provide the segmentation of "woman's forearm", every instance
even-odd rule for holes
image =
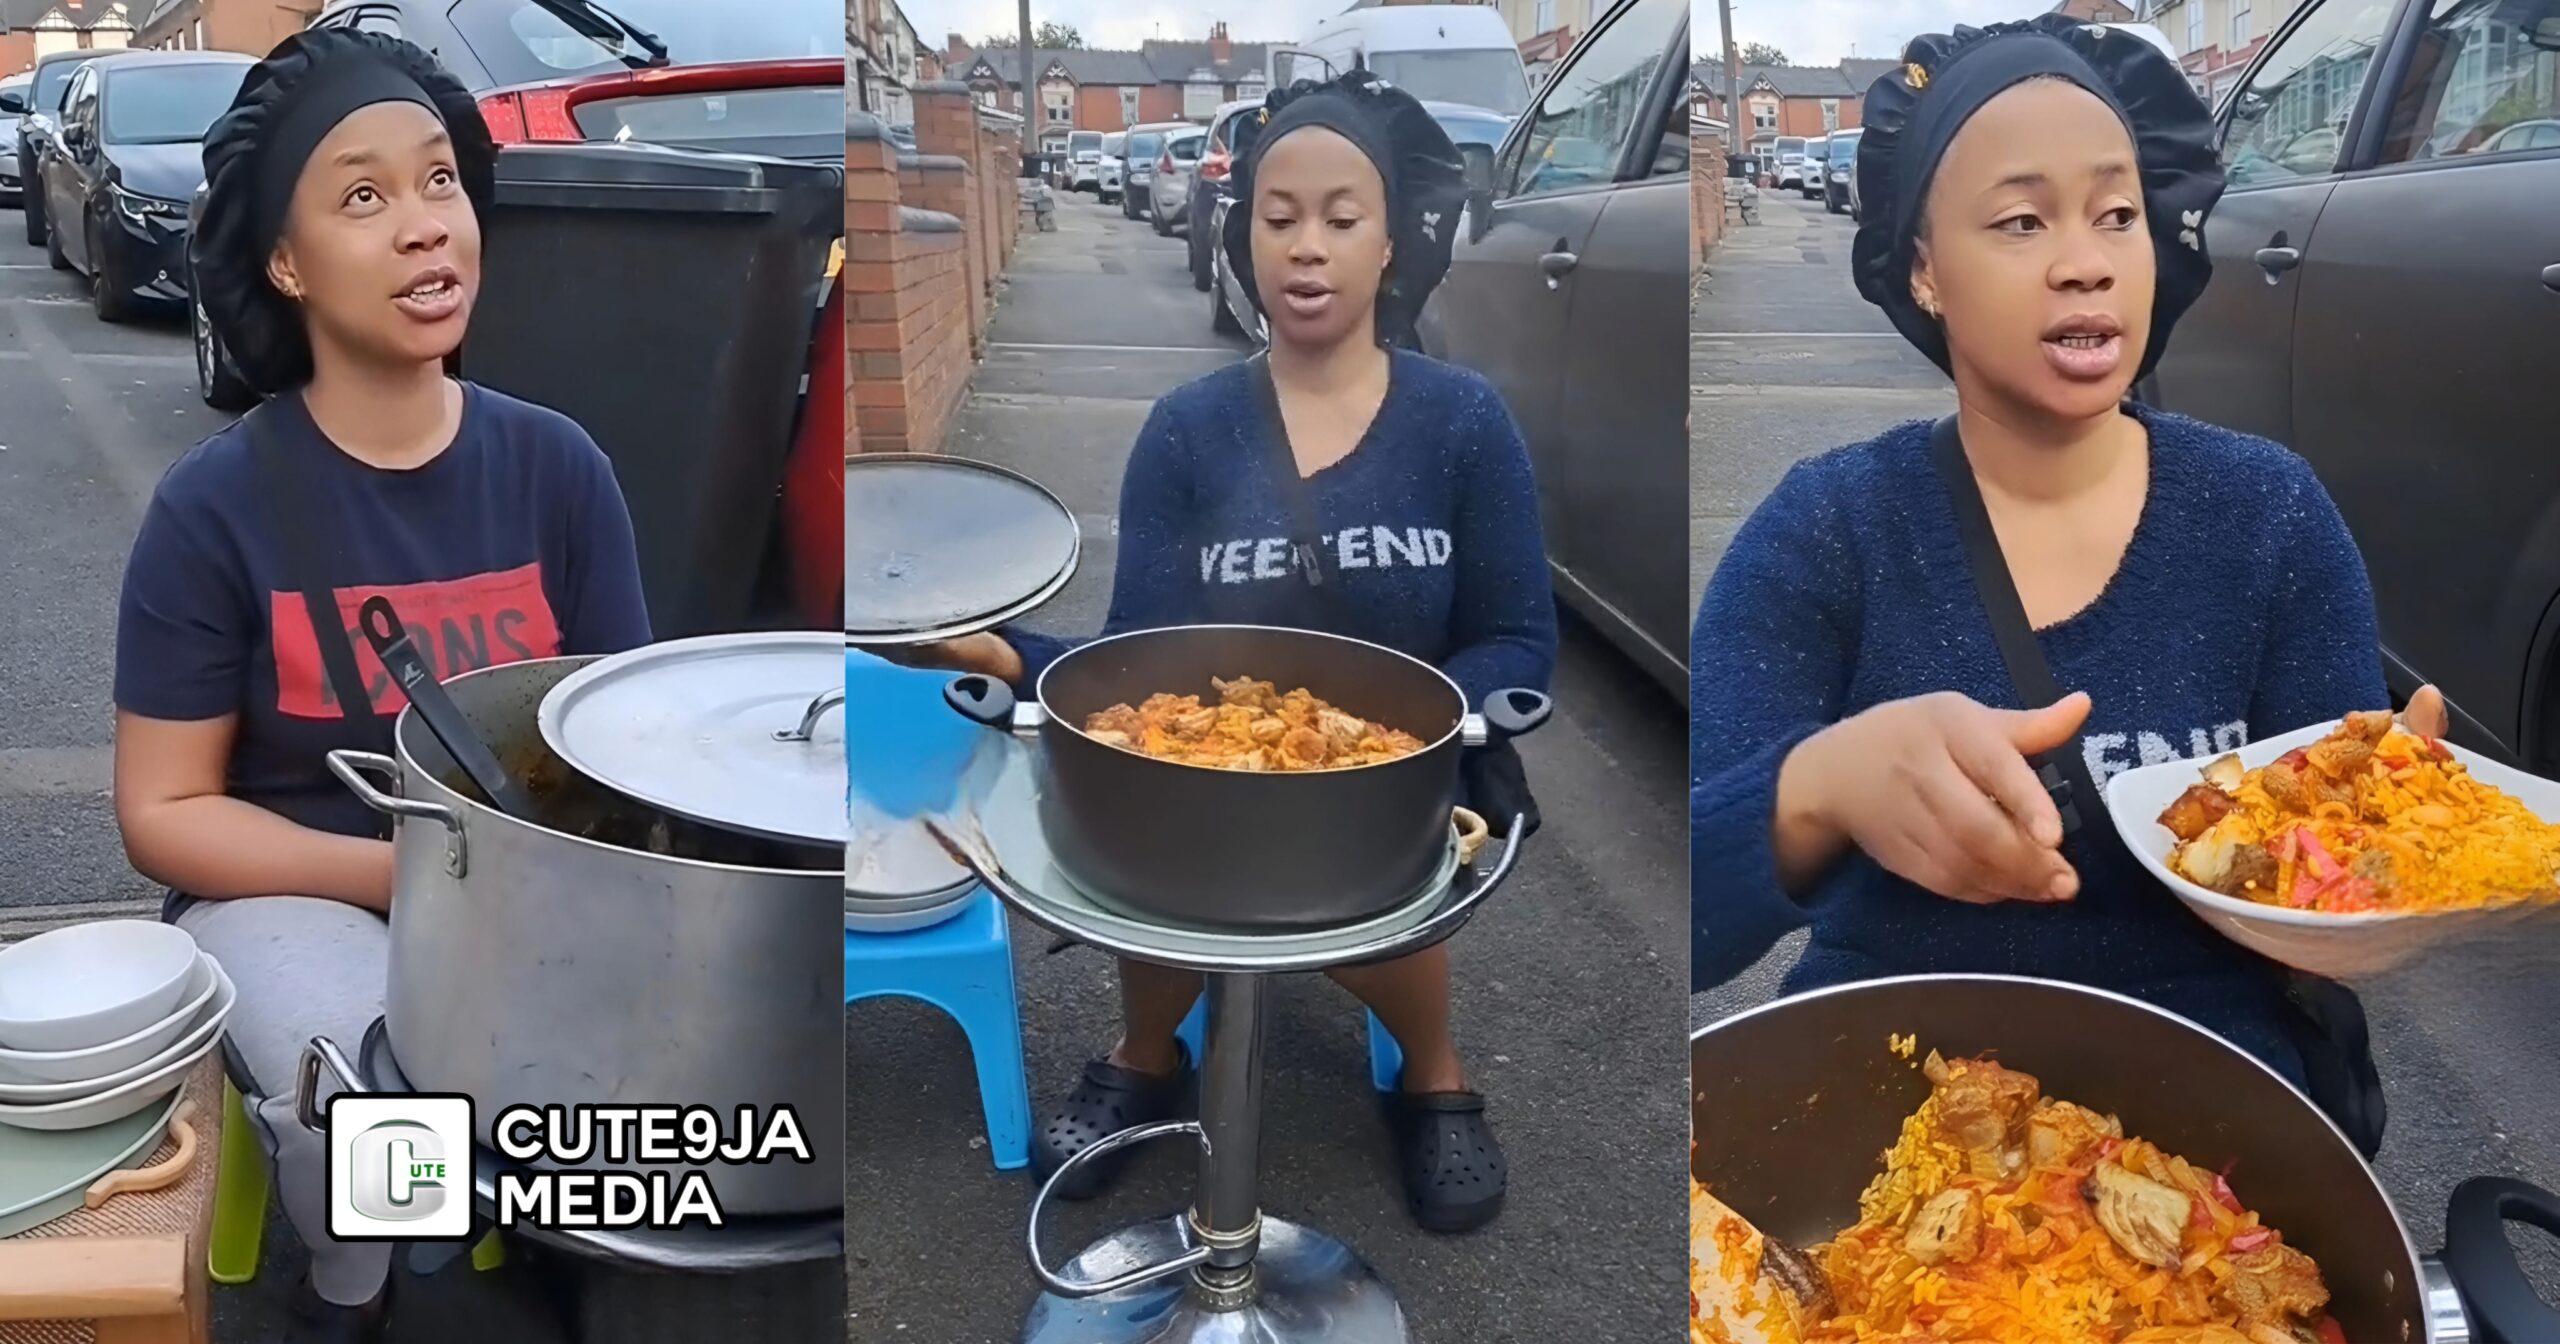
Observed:
[[[315,830],[240,799],[213,794],[151,805],[124,822],[124,838],[130,862],[147,877],[198,898],[217,899],[272,895],[299,895],[333,899],[377,911],[388,911],[392,892],[392,846],[386,841]]]
[[[1771,821],[1771,843],[1779,883],[1791,895],[1802,895],[1848,848],[1847,835],[1827,819],[1823,808],[1824,778],[1834,734],[1827,730],[1811,735],[1789,752],[1779,769]]]

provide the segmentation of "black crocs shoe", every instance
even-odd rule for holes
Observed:
[[[1031,1155],[1035,1172],[1045,1181],[1073,1157],[1107,1136],[1132,1127],[1171,1118],[1180,1104],[1191,1069],[1186,1050],[1174,1074],[1154,1078],[1099,1059],[1087,1063],[1081,1078],[1034,1138]],[[1073,1201],[1092,1198],[1108,1188],[1125,1164],[1130,1154],[1125,1150],[1091,1162],[1079,1164],[1074,1175],[1053,1188],[1057,1198]]]
[[[1398,1152],[1398,1166],[1410,1212],[1419,1226],[1428,1231],[1453,1234],[1476,1230],[1491,1222],[1501,1211],[1507,1186],[1507,1162],[1501,1146],[1485,1117],[1485,1098],[1473,1092],[1398,1093],[1385,1097],[1387,1114]]]
[[[293,1319],[286,1329],[285,1344],[378,1344],[387,1335],[390,1292],[388,1286],[369,1303],[355,1307],[338,1306],[320,1298],[307,1279],[303,1280],[292,1306]]]

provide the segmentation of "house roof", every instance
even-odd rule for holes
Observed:
[[[1840,66],[1816,67],[1746,65],[1741,68],[1741,84],[1745,93],[1764,81],[1782,97],[1846,98],[1863,94],[1865,86],[1852,84]],[[1692,76],[1712,95],[1724,97],[1724,71],[1721,62],[1700,61],[1692,66]]]
[[[1897,59],[1852,58],[1841,61],[1841,67],[1845,77],[1861,95],[1876,81],[1900,66],[1901,62]]]
[[[150,0],[0,0],[0,29],[33,29],[50,13],[57,10],[77,28],[85,30],[119,17],[125,25],[133,25],[141,18],[141,11],[151,7]]]
[[[1151,85],[1162,81],[1143,53],[1135,51],[1082,49],[1036,49],[1033,54],[1035,77],[1043,75],[1055,63],[1079,86]],[[966,79],[979,61],[983,61],[1006,86],[1019,86],[1019,48],[988,48],[972,52],[968,61],[948,66],[954,77]]]
[[[1204,42],[1149,40],[1142,44],[1142,53],[1162,82],[1184,82],[1202,68],[1211,70],[1216,83],[1236,83],[1267,74],[1269,44],[1254,42],[1233,42],[1229,58],[1222,63],[1210,60],[1210,43]]]

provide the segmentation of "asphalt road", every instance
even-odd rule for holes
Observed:
[[[1943,414],[1953,403],[1944,379],[1856,295],[1846,272],[1850,224],[1792,196],[1764,192],[1760,226],[1733,226],[1708,262],[1714,275],[1693,319],[1692,403],[1698,428],[1693,449],[1693,575],[1701,586],[1735,528],[1794,461],[1865,438],[1897,420]],[[2560,972],[2560,946],[2549,940],[2468,947],[2362,986],[2391,1112],[2378,1170],[2422,1252],[2441,1245],[2444,1205],[2453,1188],[2468,1176],[2506,1173],[2560,1190],[2560,1058],[2548,1025]],[[1693,1027],[1768,1001],[1802,944],[1791,938],[1741,977],[1691,1000]],[[2533,1275],[2547,1297],[2560,1301],[2560,1240],[2519,1237]]]
[[[1368,1084],[1356,1005],[1319,977],[1289,977],[1273,987],[1263,1185],[1268,1209],[1347,1238],[1397,1287],[1420,1342],[1670,1340],[1680,1329],[1685,1054],[1675,1028],[1686,962],[1683,712],[1588,634],[1572,632],[1557,680],[1558,721],[1523,743],[1546,821],[1519,873],[1455,942],[1458,1038],[1513,1162],[1509,1208],[1491,1228],[1461,1239],[1427,1236],[1408,1225]],[[1107,605],[1120,467],[1154,397],[1245,353],[1210,333],[1207,296],[1190,289],[1183,248],[1082,197],[1063,198],[1058,233],[1026,235],[991,330],[991,348],[946,450],[1020,467],[1053,488],[1084,519],[1087,557],[1071,589],[1035,619],[1061,632],[1097,630]],[[871,999],[848,1012],[848,1236],[854,1340],[1010,1344],[1035,1293],[1022,1254],[1031,1178],[989,1164],[967,1049],[954,1025],[917,1003]],[[1039,1113],[1116,1033],[1117,999],[1109,960],[1085,948],[1047,956],[1048,937],[1017,920],[1015,957],[1034,1108]],[[1155,1144],[1110,1198],[1054,1213],[1043,1237],[1058,1253],[1185,1203],[1190,1162]]]
[[[1797,460],[1859,441],[1898,421],[1943,415],[1953,408],[1952,387],[1853,289],[1848,268],[1852,224],[1791,192],[1763,191],[1757,225],[1728,220],[1693,304],[1691,328],[1692,514],[1690,562],[1693,604],[1743,519]]]

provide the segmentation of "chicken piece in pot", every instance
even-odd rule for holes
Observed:
[[[1266,746],[1278,744],[1290,730],[1287,721],[1275,716],[1255,718],[1248,727],[1248,736],[1256,743]]]
[[[1966,1151],[1975,1175],[2004,1178],[2020,1168],[2025,1158],[2022,1143],[2025,1123],[2040,1097],[2040,1085],[2034,1077],[1981,1060],[1949,1065],[1933,1051],[1923,1069],[1936,1090],[1941,1127],[1950,1141]]]
[[[2089,1191],[2097,1221],[2119,1248],[2135,1259],[2157,1267],[2171,1267],[2180,1263],[2183,1231],[2194,1212],[2193,1200],[2183,1192],[2131,1171],[2113,1159],[2099,1163],[2090,1178]]]
[[[2286,810],[2304,810],[2309,787],[2304,775],[2295,763],[2295,758],[2289,755],[2267,765],[2261,772],[2260,784],[2272,801]]]
[[[1338,710],[1326,709],[1317,715],[1317,727],[1339,751],[1355,750],[1370,734],[1370,727],[1365,720]]]
[[[2160,816],[2159,821],[2181,842],[2191,841],[2201,835],[2236,807],[2236,802],[2230,794],[2206,782],[2188,787]]]
[[[1293,761],[1305,765],[1322,765],[1331,754],[1330,744],[1323,734],[1307,728],[1290,728],[1279,742],[1279,750]]]
[[[2222,1288],[2222,1299],[2238,1315],[2244,1328],[2265,1327],[2289,1328],[2299,1320],[2312,1317],[2327,1305],[2330,1296],[2311,1257],[2279,1241],[2270,1241],[2251,1250],[2230,1256],[2233,1278]]]
[[[1104,733],[1115,734],[1120,740],[1113,745],[1125,745],[1137,739],[1143,728],[1143,720],[1137,710],[1125,704],[1116,704],[1091,716],[1087,722],[1087,733],[1098,737]]]
[[[2030,1163],[2039,1166],[2075,1166],[2110,1139],[2122,1139],[2123,1133],[2120,1121],[2066,1101],[2048,1101],[2036,1108],[2027,1125],[2027,1147]]]
[[[1917,1212],[1904,1239],[1904,1250],[1917,1262],[1931,1266],[1969,1261],[1980,1252],[1982,1237],[1982,1215],[1978,1196],[1967,1188],[1945,1189],[1925,1203]]]
[[[1776,1280],[1782,1288],[1798,1329],[1807,1329],[1833,1315],[1838,1306],[1827,1281],[1811,1259],[1802,1252],[1772,1236],[1764,1240],[1760,1265],[1762,1273]]]
[[[1218,693],[1222,704],[1242,706],[1267,711],[1276,710],[1282,701],[1274,683],[1242,676],[1231,680],[1211,677],[1212,686]]]

